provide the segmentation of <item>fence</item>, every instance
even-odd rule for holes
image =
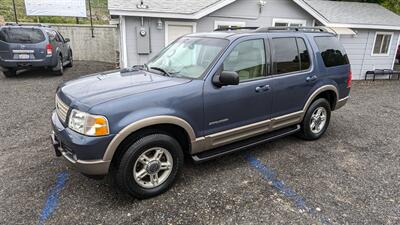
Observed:
[[[114,63],[118,63],[119,53],[119,43],[117,26],[111,25],[94,25],[94,37],[92,37],[91,28],[89,25],[81,25],[59,24],[52,24],[51,26],[57,30],[66,38],[70,38],[71,42],[70,43],[73,53],[74,60],[84,60],[105,62]]]

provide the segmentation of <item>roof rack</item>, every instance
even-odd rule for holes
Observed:
[[[256,32],[263,32],[280,31],[288,31],[305,32],[328,32],[328,31],[326,27],[293,27],[290,26],[286,27],[265,27],[257,29]]]
[[[256,30],[260,28],[258,27],[228,27],[224,28],[218,28],[213,31],[228,31],[243,30]]]
[[[22,23],[24,24],[18,23],[9,23],[11,22],[7,23],[4,25],[9,26],[31,26],[46,27],[51,27],[50,25],[37,23]]]
[[[227,31],[246,30],[251,30],[254,32],[261,33],[279,31],[286,31],[305,32],[325,32],[332,33],[336,34],[337,33],[333,30],[327,27],[294,27],[289,26],[285,27],[235,27],[219,28],[213,31]]]

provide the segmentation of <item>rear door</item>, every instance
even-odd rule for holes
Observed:
[[[270,78],[271,85],[271,89],[273,93],[273,103],[271,115],[273,117],[278,117],[301,111],[306,103],[309,94],[315,83],[318,79],[316,68],[317,68],[314,64],[315,60],[311,46],[308,40],[302,33],[296,34],[274,34],[272,32],[269,36],[269,40],[272,52],[272,70]]]
[[[12,60],[25,61],[36,60],[45,58],[46,40],[45,36],[42,30],[38,28],[26,27],[5,27],[0,30],[0,57],[5,60]]]

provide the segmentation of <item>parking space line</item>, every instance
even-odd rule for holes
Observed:
[[[57,207],[59,199],[59,195],[61,191],[64,187],[68,179],[68,173],[64,171],[57,174],[57,177],[55,186],[50,189],[46,202],[40,214],[38,225],[43,225],[46,221],[52,214]]]
[[[307,206],[305,199],[289,187],[284,184],[284,182],[278,179],[274,171],[260,161],[253,155],[249,153],[245,155],[245,158],[250,165],[259,172],[268,183],[282,194],[289,199],[294,202],[295,206],[301,210],[308,213],[311,217],[317,220],[323,224],[330,225],[332,224],[331,220],[317,211],[316,208],[311,207]]]

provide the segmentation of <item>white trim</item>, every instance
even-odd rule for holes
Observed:
[[[120,52],[120,67],[124,68],[128,67],[128,62],[127,49],[126,34],[127,36],[126,29],[126,21],[125,16],[120,16]]]
[[[113,8],[109,8],[110,14],[111,15],[135,16],[139,17],[143,16],[144,17],[151,17],[166,18],[187,19],[199,19],[232,3],[236,1],[237,0],[222,0],[203,9],[197,12],[193,13],[175,13],[157,12],[135,11],[131,9],[123,10],[125,9]]]
[[[180,26],[178,25],[187,26],[192,26],[193,30],[193,33],[195,33],[197,29],[197,23],[195,22],[185,22],[169,21],[165,21],[165,41],[164,45],[167,46],[169,42],[168,37],[168,31],[169,31],[168,27],[169,25],[173,25]]]
[[[394,33],[392,32],[376,32],[375,35],[373,44],[372,49],[371,56],[381,56],[386,57],[390,55],[390,52],[393,39],[394,35]],[[391,35],[389,44],[388,48],[388,52],[384,54],[375,54],[374,51],[376,43],[376,40],[378,35]],[[383,42],[381,43],[381,47],[382,49]]]
[[[216,21],[218,20],[214,21],[214,29],[217,29],[219,25],[220,26],[235,26],[244,27],[246,26],[246,22],[240,21]]]
[[[315,18],[320,21],[320,22],[326,26],[328,26],[328,21],[316,11],[306,3],[302,0],[293,0],[293,1],[310,14]]]
[[[272,26],[275,26],[277,22],[278,23],[287,23],[289,27],[290,26],[292,26],[290,25],[294,23],[297,24],[302,24],[303,27],[307,26],[307,20],[300,19],[296,19],[280,18],[273,18],[272,22]]]
[[[399,37],[398,38],[397,44],[395,50],[394,58],[393,61],[392,68],[393,70],[396,62],[396,59],[398,47],[400,44],[400,33],[398,33]]]

